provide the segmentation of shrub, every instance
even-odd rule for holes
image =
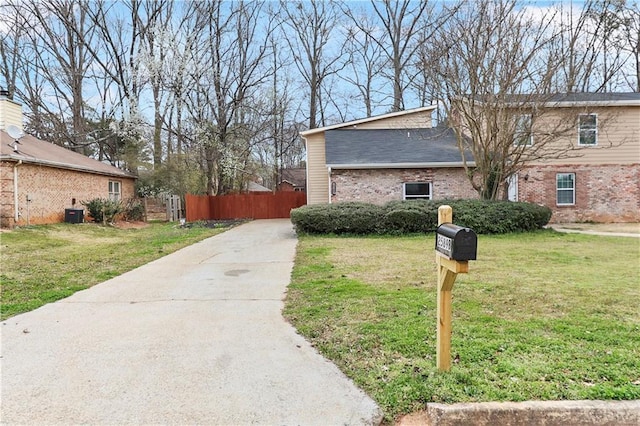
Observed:
[[[396,234],[433,232],[437,227],[437,210],[439,205],[430,201],[424,200],[413,200],[411,201],[394,201],[387,203],[384,207],[384,225],[387,233]]]
[[[119,201],[115,201],[107,199],[96,198],[82,203],[87,209],[90,215],[96,223],[113,223],[116,215],[122,212],[122,205]]]
[[[372,204],[353,202],[340,203],[317,205],[307,205],[291,211],[291,219],[298,231],[315,234],[371,234],[380,233],[382,230],[380,226],[383,221],[383,212],[381,207]]]
[[[139,199],[131,198],[126,201],[123,210],[123,218],[128,221],[143,221],[145,214],[145,209],[143,204]]]
[[[453,223],[471,228],[478,234],[501,234],[515,232],[525,232],[541,228],[549,222],[552,212],[548,207],[530,203],[502,201],[464,200],[455,200],[447,203],[453,208]]]
[[[453,220],[455,224],[471,228],[478,234],[493,234],[528,231],[539,229],[548,223],[552,211],[546,207],[528,203],[503,201],[465,200],[412,200],[410,201],[393,201],[381,206],[371,204],[350,202],[307,206],[292,210],[291,219],[297,231],[316,234],[397,234],[434,232],[437,227],[437,212],[439,206],[447,204],[453,208]]]

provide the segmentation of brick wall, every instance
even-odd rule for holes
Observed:
[[[518,201],[530,202],[548,206],[553,212],[551,223],[576,222],[640,222],[640,165],[564,165],[532,166],[520,172],[518,182]],[[383,204],[389,201],[402,199],[402,183],[407,182],[432,182],[433,199],[454,198],[478,198],[478,194],[472,188],[461,168],[433,168],[431,169],[399,169],[331,170],[331,182],[335,184],[336,193],[332,197],[332,202],[355,201]],[[576,197],[576,204],[571,206],[557,206],[556,201],[556,173],[575,173]]]
[[[477,192],[473,190],[462,168],[430,168],[426,169],[378,169],[356,170],[331,170],[331,182],[335,184],[336,193],[332,197],[332,202],[351,201],[358,201],[379,204],[394,200],[401,200],[403,195],[403,182],[432,182],[433,199],[456,198],[478,198]]]
[[[85,208],[80,203],[96,198],[108,198],[108,181],[121,181],[121,195],[122,199],[132,198],[135,194],[134,179],[126,178],[118,178],[31,164],[22,164],[18,166],[18,199],[20,218],[17,224],[14,223],[14,195],[13,170],[14,162],[1,162],[0,167],[0,181],[2,185],[0,199],[0,227],[10,227],[17,225],[23,225],[27,223],[27,216],[30,224],[39,224],[63,222],[65,208],[72,208],[72,198],[76,199],[76,208]],[[27,203],[27,195],[29,195],[31,202]]]
[[[518,183],[518,196],[520,201],[526,201],[545,205],[551,208],[553,212],[551,222],[557,223],[570,222],[640,222],[640,165],[566,165],[532,166],[520,172]],[[557,173],[575,173],[575,205],[569,206],[557,206],[556,201],[556,177]]]

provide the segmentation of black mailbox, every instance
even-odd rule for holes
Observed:
[[[477,250],[477,234],[471,229],[448,223],[439,226],[436,231],[436,250],[451,259],[459,261],[476,260]]]

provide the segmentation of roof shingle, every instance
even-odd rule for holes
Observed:
[[[17,145],[18,150],[14,152],[14,139],[9,136],[5,131],[0,131],[0,159],[16,161],[21,160],[26,163],[40,164],[58,168],[75,170],[105,175],[120,177],[135,178],[134,175],[121,169],[85,156],[67,149],[39,139],[29,135],[22,137]]]
[[[330,130],[325,132],[325,142],[326,164],[331,167],[349,166],[369,166],[416,165],[461,164],[462,160],[454,131],[449,128],[438,127],[426,129],[350,129]],[[467,152],[465,156],[469,162],[473,160],[471,153]]]

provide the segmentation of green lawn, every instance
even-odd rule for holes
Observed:
[[[84,224],[60,224],[22,228],[0,234],[1,267],[0,272],[1,296],[1,318],[5,319],[16,314],[32,310],[47,303],[55,301],[130,270],[196,242],[222,232],[223,228],[214,229],[198,226],[183,229],[173,223],[154,223],[142,229],[121,229],[88,223]]]
[[[452,368],[450,372],[438,372],[435,359],[436,343],[436,273],[433,235],[402,237],[333,237],[301,236],[284,315],[320,350],[380,404],[388,420],[424,407],[426,402],[452,402],[599,399],[640,399],[640,240],[635,238],[603,237],[542,231],[534,233],[497,236],[479,236],[478,260],[470,262],[470,273],[459,275],[453,290]]]

